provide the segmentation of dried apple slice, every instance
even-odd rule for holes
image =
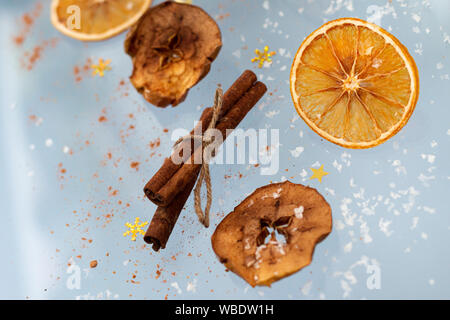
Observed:
[[[217,227],[212,237],[212,247],[221,262],[229,269],[241,277],[252,286],[261,285],[270,286],[273,282],[298,271],[311,263],[313,252],[316,244],[322,240],[331,232],[332,226],[331,208],[324,198],[315,189],[287,181],[283,183],[271,184],[257,189],[230,213],[222,221]]]
[[[133,65],[133,70],[130,80],[137,90],[151,103],[159,107],[165,107],[171,104],[175,106],[184,100],[189,89],[197,83],[209,72],[211,63],[216,57],[222,46],[220,29],[215,21],[202,9],[193,5],[167,1],[148,10],[133,27],[128,34],[125,43],[125,51],[132,57]]]

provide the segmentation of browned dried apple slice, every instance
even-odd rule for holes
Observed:
[[[184,100],[189,89],[197,83],[209,72],[211,63],[216,57],[222,45],[220,29],[215,21],[202,9],[196,6],[167,1],[148,10],[133,27],[128,34],[125,43],[125,50],[133,59],[133,72],[130,79],[135,88],[151,103],[160,107],[165,107],[171,104],[175,106]]]
[[[217,227],[212,237],[213,250],[225,266],[240,276],[252,286],[270,284],[297,271],[310,264],[315,246],[331,232],[332,226],[331,208],[326,201],[315,189],[287,181],[283,183],[271,184],[257,189],[231,212],[224,219]]]

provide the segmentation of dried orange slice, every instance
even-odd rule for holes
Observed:
[[[404,46],[392,35],[377,25],[356,18],[343,18],[326,23],[306,38],[298,49],[291,69],[290,80],[291,95],[298,113],[313,130],[325,139],[342,146],[350,148],[369,148],[380,144],[396,134],[408,121],[415,107],[419,93],[419,78],[416,64]]]
[[[53,0],[51,6],[51,21],[57,30],[70,37],[84,41],[95,41],[107,39],[125,30],[135,23],[143,14],[151,4],[152,0]]]

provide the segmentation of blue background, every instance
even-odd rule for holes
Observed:
[[[44,8],[21,46],[12,41],[22,28],[21,15],[34,9],[36,1],[14,0],[0,3],[0,193],[1,233],[0,298],[37,299],[109,298],[132,299],[315,299],[450,298],[450,214],[449,205],[450,79],[450,35],[450,1],[338,1],[334,0],[282,1],[193,1],[218,21],[223,37],[223,47],[208,76],[191,90],[185,102],[174,108],[159,109],[146,102],[127,81],[132,69],[131,59],[123,52],[124,34],[99,43],[83,43],[65,36],[54,29],[49,20],[49,1],[40,2]],[[289,92],[289,71],[295,53],[304,37],[328,20],[348,16],[374,21],[390,31],[407,47],[417,63],[420,75],[420,97],[415,111],[407,125],[394,137],[382,145],[368,150],[345,149],[321,139],[296,115]],[[211,166],[214,198],[211,228],[205,229],[197,222],[191,197],[165,250],[155,254],[140,238],[135,242],[123,237],[126,222],[133,222],[136,216],[149,221],[156,207],[143,197],[142,188],[170,151],[171,133],[176,128],[190,129],[203,108],[211,104],[215,88],[220,82],[226,89],[245,68],[253,69],[270,91],[241,124],[241,128],[280,129],[280,170],[275,176],[261,176],[258,169],[248,165],[215,165]],[[266,288],[252,288],[220,264],[211,249],[210,237],[218,222],[257,187],[284,179],[312,186],[323,194],[332,207],[334,222],[333,231],[316,249],[312,264],[301,271]],[[96,63],[99,58],[111,59],[111,69],[103,78],[91,76],[91,70],[81,71],[82,81],[75,80],[74,66],[83,66],[89,57]],[[20,64],[24,55],[37,45],[53,38],[57,39],[55,47],[46,46],[30,72]],[[277,52],[272,64],[260,69],[250,61],[256,48],[262,49],[266,45]],[[81,269],[81,289],[67,288],[69,262]],[[381,287],[371,290],[367,285],[368,267],[379,266]],[[310,180],[311,168],[323,165],[328,174],[321,182]],[[291,151],[298,147],[304,150],[296,158]],[[89,269],[89,261],[98,260],[97,268]],[[140,162],[139,170],[129,167],[134,161]],[[161,146],[150,146],[159,137]],[[107,121],[97,121],[103,115]]]

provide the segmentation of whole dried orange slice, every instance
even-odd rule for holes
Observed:
[[[123,31],[131,26],[141,17],[151,4],[152,0],[52,0],[51,9],[51,21],[57,30],[70,37],[84,41],[95,41],[107,39]]]
[[[325,139],[342,146],[350,148],[369,148],[380,144],[396,134],[408,121],[415,107],[419,93],[419,78],[416,64],[406,48],[392,35],[377,25],[355,18],[343,18],[328,22],[315,31],[304,40],[297,52],[291,69],[290,80],[291,95],[298,113],[313,130]]]

